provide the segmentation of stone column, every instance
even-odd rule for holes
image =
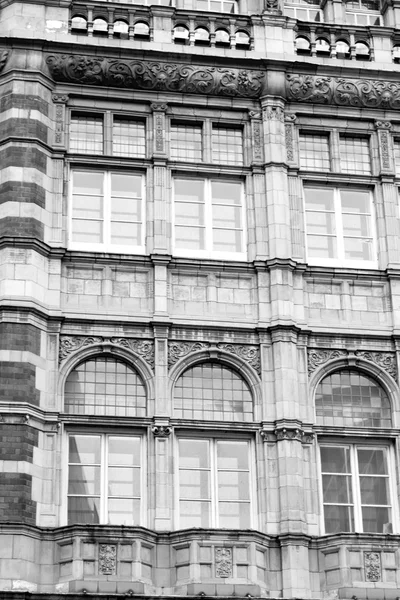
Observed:
[[[170,229],[171,225],[168,218],[169,214],[169,207],[170,199],[168,194],[169,189],[166,164],[167,158],[166,135],[166,115],[167,105],[164,103],[152,103],[151,107],[153,114],[153,213],[148,220],[150,222],[153,216],[153,252],[156,254],[166,254],[169,250]]]
[[[249,111],[251,139],[251,161],[252,173],[254,218],[254,248],[249,245],[250,260],[265,260],[268,256],[268,236],[267,209],[265,203],[265,178],[263,166],[264,157],[263,146],[263,126],[261,118],[261,111],[253,111]]]
[[[170,466],[171,464],[171,441],[170,436],[172,429],[169,423],[168,417],[154,417],[153,422],[152,431],[154,440],[154,451],[153,460],[155,476],[151,479],[154,481],[154,489],[150,491],[150,495],[154,500],[154,529],[159,530],[172,530],[172,507],[171,503],[172,495],[172,474]],[[153,524],[151,522],[148,527],[153,528]]]

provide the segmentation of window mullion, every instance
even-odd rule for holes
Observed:
[[[108,436],[103,434],[101,437],[101,467],[100,472],[101,472],[100,495],[100,519],[101,523],[108,523],[108,504],[107,491],[108,469],[107,453],[108,451]]]
[[[362,509],[361,504],[360,477],[358,467],[357,446],[353,445],[350,447],[351,465],[352,476],[353,492],[354,514],[355,526],[355,530],[359,532],[363,531]]]
[[[336,228],[336,239],[338,255],[338,260],[342,261],[345,260],[344,238],[343,225],[342,204],[341,200],[340,189],[336,188],[334,191],[335,220]]]
[[[218,498],[218,480],[217,457],[217,440],[211,438],[210,443],[210,447],[211,487],[211,527],[219,527]]]
[[[110,236],[111,228],[111,172],[105,172],[103,176],[104,178],[104,187],[103,185],[104,193],[103,200],[104,204],[103,209],[103,232],[104,238],[103,242],[108,250],[108,248],[111,243],[111,234]]]
[[[212,209],[212,183],[210,179],[205,179],[203,187],[204,200],[205,212],[205,250],[209,253],[211,253],[213,249],[213,232]]]
[[[113,123],[113,115],[110,110],[105,112],[104,119],[104,135],[103,133],[104,139],[104,152],[107,156],[112,154],[112,145]]]

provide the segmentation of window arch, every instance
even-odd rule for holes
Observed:
[[[392,427],[391,408],[389,399],[384,389],[371,377],[355,369],[347,368],[332,373],[324,378],[317,387],[315,399],[317,423],[324,425],[335,426]]]
[[[76,366],[69,374],[66,380],[64,398],[65,412],[84,415],[117,416],[126,417],[146,415],[146,391],[142,380],[138,373],[125,362],[110,356],[102,356],[88,359]]]
[[[179,418],[221,420],[244,421],[253,421],[253,400],[249,385],[237,371],[213,361],[206,361],[189,368],[178,378],[174,390],[174,416]]]

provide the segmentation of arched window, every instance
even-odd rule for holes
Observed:
[[[306,55],[310,54],[311,50],[311,46],[310,42],[306,37],[302,36],[298,36],[295,41],[296,50],[297,54],[306,54]]]
[[[356,42],[355,46],[356,60],[370,61],[370,49],[368,45],[364,42],[359,41],[361,42]]]
[[[317,387],[315,400],[317,423],[330,426],[381,427],[392,427],[390,403],[386,393],[374,379],[354,369],[347,368],[331,374],[324,378]]]
[[[324,56],[329,56],[330,52],[330,44],[327,39],[326,39],[322,37],[316,39],[316,51],[317,55]]]
[[[251,421],[253,417],[253,404],[252,395],[249,387],[239,373],[232,369],[215,362],[207,361],[186,370],[177,381],[174,392],[174,416],[180,418],[243,421]]]
[[[139,21],[135,23],[134,28],[134,36],[137,37],[141,37],[145,38],[149,37],[150,33],[150,29],[148,24],[145,22]]]
[[[97,35],[107,35],[108,31],[108,24],[106,20],[102,18],[95,18],[93,22],[93,33]]]
[[[146,415],[146,392],[142,381],[137,372],[124,362],[109,356],[88,359],[80,364],[67,376],[65,387],[65,412],[83,415],[96,415],[130,417]]]
[[[209,43],[210,39],[209,33],[207,29],[203,27],[197,27],[195,31],[195,43],[201,45],[206,45]]]
[[[345,59],[350,58],[350,47],[346,40],[338,40],[336,43],[336,50],[337,58],[341,59]]]
[[[248,47],[250,44],[250,37],[248,33],[244,31],[240,30],[239,29],[236,33],[236,46],[244,47]]]
[[[71,20],[71,31],[75,33],[86,33],[87,31],[87,21],[84,17],[79,15],[75,15]]]
[[[224,29],[217,29],[215,33],[215,37],[216,45],[218,46],[222,46],[226,47],[230,45],[230,37],[228,31]]]
[[[114,37],[125,38],[125,40],[128,36],[128,34],[129,28],[128,23],[123,20],[116,20],[114,23]]]
[[[186,27],[182,25],[178,25],[174,27],[173,32],[173,38],[175,43],[181,43],[183,44],[187,42],[189,38],[189,29]]]

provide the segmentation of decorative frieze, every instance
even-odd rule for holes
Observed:
[[[112,345],[118,346],[126,348],[142,358],[146,362],[154,369],[154,341],[131,338],[115,337],[110,338],[97,336],[60,336],[59,360],[60,364],[64,360],[71,354],[85,347],[108,343]]]
[[[116,569],[117,549],[116,545],[110,544],[99,544],[99,559],[98,563],[99,569],[99,574],[104,575],[116,575]]]
[[[232,559],[232,548],[222,547],[215,547],[215,571],[216,577],[221,578],[227,578],[232,577],[233,564]]]
[[[228,353],[233,354],[249,364],[258,374],[261,374],[261,363],[259,346],[253,345],[245,345],[222,343],[212,344],[209,342],[169,342],[168,349],[168,366],[170,368],[180,359],[189,354],[202,350],[208,350],[213,349],[218,350],[222,350]]]
[[[177,93],[192,93],[233,97],[257,98],[264,93],[265,72],[260,71],[232,68],[220,68],[170,62],[129,60],[93,56],[64,54],[53,54],[47,56],[46,61],[52,78],[58,82],[76,83],[82,85],[93,85],[132,89],[161,91]]]
[[[299,426],[288,423],[286,424],[281,424],[273,430],[264,428],[260,430],[260,435],[263,441],[266,442],[295,441],[301,442],[303,444],[312,444],[314,439],[314,435],[312,431],[305,431],[299,422]]]
[[[308,350],[308,372],[309,376],[319,367],[330,360],[341,358],[348,358],[352,357],[359,358],[374,363],[389,374],[394,380],[398,381],[398,374],[396,356],[394,352],[371,351],[359,350],[354,352],[345,350],[333,349],[318,349],[312,348]]]
[[[381,557],[379,552],[364,552],[364,558],[365,580],[368,582],[377,582],[381,580]]]
[[[400,83],[394,81],[324,77],[314,75],[288,74],[286,91],[287,99],[299,102],[307,102],[321,104],[368,108],[392,109],[396,110],[400,108]]]

